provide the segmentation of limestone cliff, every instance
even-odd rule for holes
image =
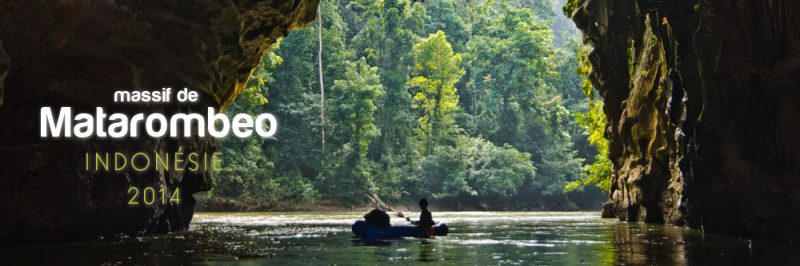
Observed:
[[[625,221],[663,222],[703,229],[708,232],[800,241],[800,2],[792,0],[764,0],[742,1],[714,0],[685,1],[667,0],[584,0],[574,12],[574,20],[594,50],[589,56],[594,69],[589,78],[603,95],[608,122],[607,134],[614,171],[609,202],[605,205],[604,216],[616,216]]]
[[[27,0],[0,2],[0,161],[0,243],[48,239],[73,239],[120,233],[135,234],[186,229],[193,214],[193,193],[210,189],[209,172],[195,173],[168,171],[140,173],[129,172],[115,173],[87,172],[83,167],[85,152],[173,151],[179,147],[186,151],[214,151],[217,142],[209,138],[176,139],[172,138],[152,139],[144,138],[115,141],[101,138],[45,140],[39,138],[39,109],[43,106],[70,106],[83,112],[102,105],[110,112],[170,113],[203,110],[208,106],[219,107],[229,104],[242,89],[265,49],[276,39],[314,19],[318,0],[228,0],[218,1],[172,0],[147,1],[135,0]],[[130,105],[110,105],[114,90],[158,90],[163,87],[189,88],[203,93],[200,103],[189,105],[170,104]],[[127,190],[130,185],[148,186],[166,185],[171,191],[180,186],[183,202],[176,206],[129,207]]]

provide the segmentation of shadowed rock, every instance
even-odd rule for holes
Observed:
[[[610,140],[610,152],[614,170],[609,202],[605,205],[604,216],[615,216],[626,221],[663,222],[703,229],[708,232],[781,239],[800,239],[800,93],[800,2],[789,0],[726,1],[722,0],[688,1],[609,0],[585,0],[574,14],[575,22],[595,49],[590,55],[593,70],[590,79],[603,95],[608,122],[607,136]]]
[[[116,173],[85,171],[85,152],[175,152],[180,148],[184,152],[213,152],[217,144],[213,138],[146,138],[116,140],[93,138],[83,140],[75,138],[43,140],[39,137],[39,109],[44,106],[71,106],[78,111],[90,111],[101,105],[109,112],[148,113],[204,112],[207,107],[223,107],[231,103],[244,87],[250,74],[269,45],[292,29],[304,26],[315,17],[318,0],[214,1],[174,0],[157,1],[28,0],[24,1],[0,1],[0,119],[2,126],[0,133],[0,243],[50,239],[74,239],[121,233],[136,234],[186,229],[190,223],[195,202],[191,194],[211,188],[210,172],[151,171],[142,173],[127,171]],[[171,86],[174,91],[185,87],[202,93],[200,102],[192,104],[112,104],[112,93],[117,90],[157,90]],[[128,206],[128,187],[165,186],[171,191],[180,187],[182,202],[178,205]]]

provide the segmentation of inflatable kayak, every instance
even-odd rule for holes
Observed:
[[[375,226],[369,225],[364,221],[356,221],[352,226],[352,231],[356,236],[367,239],[389,239],[405,237],[427,237],[424,231],[416,226],[391,226],[385,229]],[[446,236],[448,233],[448,228],[446,224],[439,224],[434,226],[435,236]]]

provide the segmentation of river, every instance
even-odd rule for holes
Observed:
[[[150,236],[107,239],[83,242],[26,244],[1,247],[0,253],[8,265],[27,264],[59,264],[70,260],[79,264],[158,264],[165,265],[188,264],[208,265],[317,264],[364,264],[432,262],[443,264],[514,265],[572,265],[657,264],[661,265],[710,264],[746,264],[769,265],[793,264],[800,261],[800,247],[795,245],[706,234],[699,231],[670,226],[622,223],[612,219],[600,219],[597,212],[434,212],[434,219],[449,224],[450,232],[449,236],[432,239],[400,239],[378,244],[363,242],[353,237],[349,225],[364,214],[352,212],[266,212],[262,213],[197,213],[190,231]],[[393,224],[408,223],[399,218],[393,218]]]

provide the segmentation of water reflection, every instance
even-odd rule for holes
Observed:
[[[670,265],[683,265],[687,263],[684,241],[684,236],[692,234],[700,234],[696,231],[683,229],[669,226],[621,223],[611,225],[612,234],[614,241],[614,247],[615,261],[619,263],[639,265],[667,264]]]
[[[431,262],[446,261],[446,257],[444,252],[445,248],[442,245],[440,241],[428,240],[420,240],[419,256],[417,257],[417,261],[424,262]]]
[[[361,213],[234,213],[197,215],[191,231],[158,236],[104,240],[75,243],[48,243],[2,246],[0,254],[9,265],[24,264],[61,264],[67,261],[76,261],[80,264],[254,264],[360,264],[432,262],[436,263],[492,265],[496,264],[605,265],[654,265],[718,264],[797,265],[800,260],[800,247],[794,245],[703,234],[698,231],[669,226],[621,223],[611,219],[599,219],[596,213],[504,212],[471,212],[467,213],[436,213],[437,219],[448,223],[451,228],[450,236],[431,239],[408,239],[374,242],[365,242],[353,237],[348,226]],[[405,223],[399,219],[392,223]]]
[[[720,235],[706,234],[696,230],[688,230],[673,226],[620,223],[611,225],[614,244],[615,264],[650,265],[662,264],[675,265],[697,264],[702,265],[800,265],[800,245],[759,240],[752,240]]]

